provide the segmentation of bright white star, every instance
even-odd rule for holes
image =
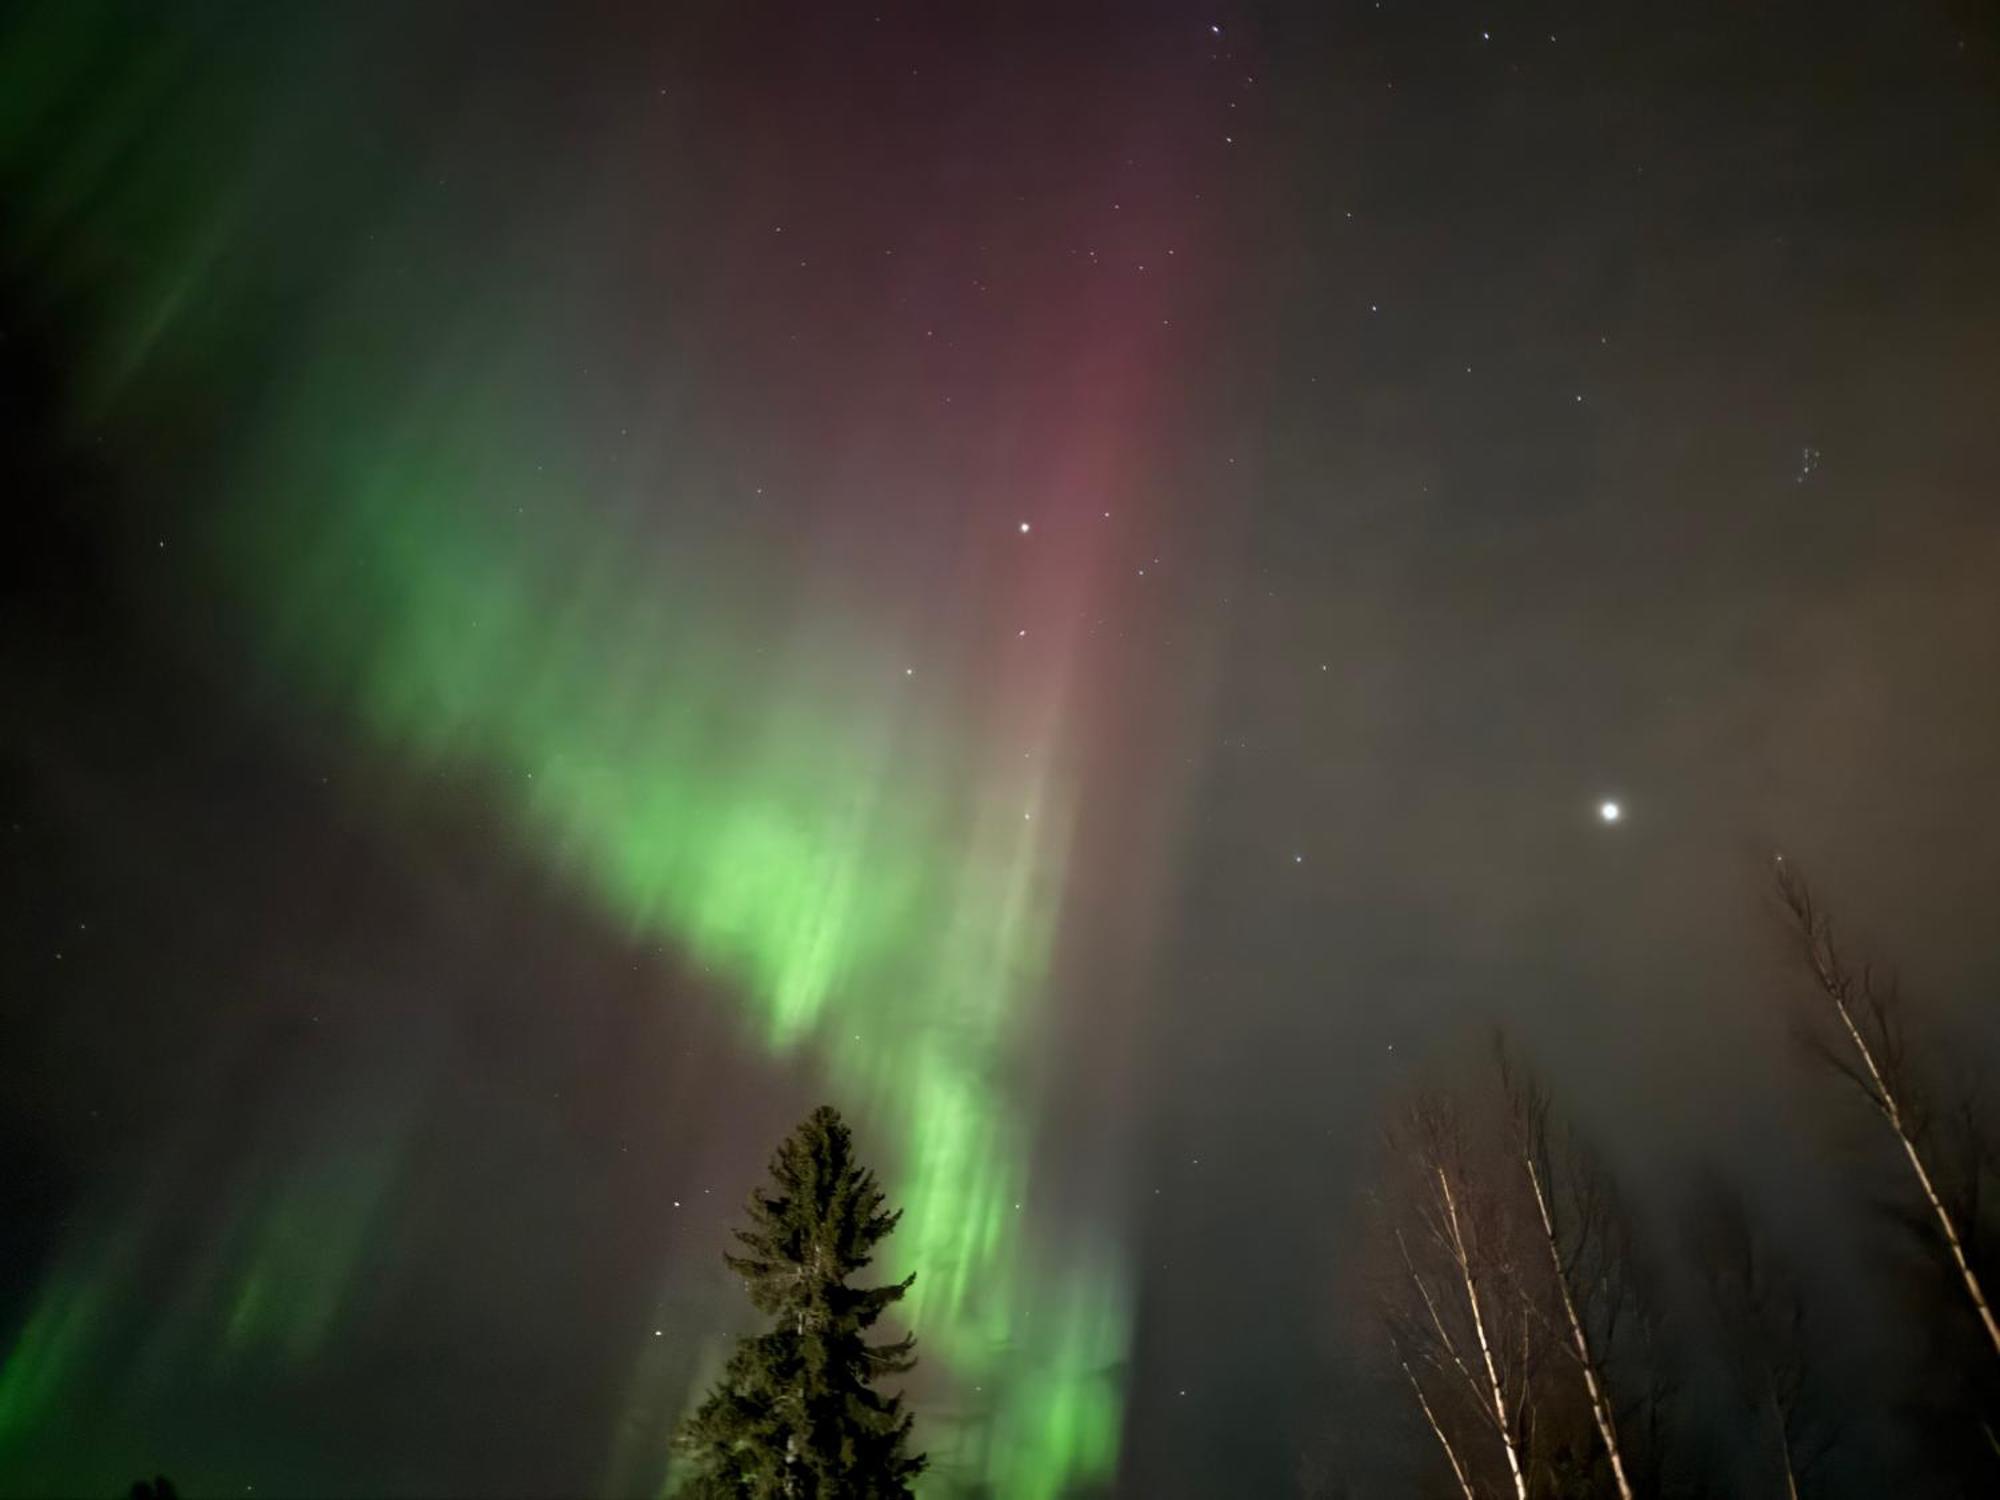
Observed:
[[[1600,818],[1603,822],[1610,823],[1618,822],[1622,817],[1622,807],[1616,800],[1605,800],[1598,809]]]

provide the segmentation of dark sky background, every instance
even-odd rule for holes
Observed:
[[[1699,1166],[1731,1172],[1830,1299],[1854,1305],[1884,1238],[1867,1212],[1869,1141],[1787,1042],[1785,968],[1759,870],[1773,848],[1806,866],[1975,1078],[1996,1036],[2000,870],[2000,19],[1983,4],[769,6],[56,4],[0,19],[0,410],[4,410],[0,762],[0,1494],[108,1493],[158,1467],[198,1494],[655,1494],[665,1434],[744,1311],[718,1263],[731,1213],[788,1123],[830,1095],[924,1227],[904,1230],[929,1303],[918,1429],[949,1473],[1008,1496],[1411,1495],[1426,1454],[1355,1327],[1359,1203],[1383,1110],[1413,1076],[1503,1023],[1615,1164],[1662,1248]],[[1865,1311],[1826,1356],[1855,1403],[1844,1493],[1870,1494],[1903,1460],[1893,1392],[1938,1376]],[[987,1210],[1012,1216],[977,1249],[953,1237]]]

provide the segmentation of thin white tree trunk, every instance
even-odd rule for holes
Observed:
[[[1503,1446],[1516,1500],[1528,1500],[1527,1484],[1515,1433],[1510,1420],[1502,1382],[1486,1326],[1486,1319],[1449,1176],[1441,1166],[1435,1170],[1447,1216],[1454,1256],[1464,1287],[1490,1396],[1490,1412]]]
[[[1958,1225],[1935,1186],[1931,1174],[1907,1124],[1901,1102],[1856,1020],[1845,996],[1844,978],[1832,968],[1831,958],[1814,951],[1822,988],[1828,995],[1851,1042],[1862,1061],[1876,1093],[1879,1110],[1895,1134],[1942,1235],[1959,1278],[1987,1334],[1996,1356],[2000,1356],[2000,1327],[1977,1274],[1969,1260]]]
[[[1627,1473],[1612,1411],[1600,1377],[1597,1361],[1577,1309],[1562,1257],[1543,1174],[1531,1142],[1522,1141],[1522,1159],[1533,1193],[1553,1274],[1574,1351],[1582,1371],[1594,1422],[1605,1446],[1621,1500],[1635,1500]]]
[[[1457,1342],[1447,1328],[1428,1283],[1416,1268],[1400,1230],[1396,1237],[1409,1277],[1423,1303],[1440,1348],[1472,1389],[1475,1399],[1483,1401],[1477,1381],[1459,1353]]]
[[[1785,1407],[1778,1399],[1769,1379],[1767,1371],[1767,1389],[1770,1399],[1777,1435],[1782,1467],[1782,1472],[1787,1500],[1799,1500],[1799,1490],[1792,1457],[1791,1438],[1787,1424]]]
[[[1853,1011],[1855,981],[1837,954],[1825,917],[1815,909],[1808,887],[1778,858],[1778,887],[1806,942],[1806,954],[1819,987],[1831,1003],[1865,1073],[1865,1084],[1873,1103],[1894,1132],[1943,1239],[1956,1272],[1996,1355],[2000,1357],[2000,1325],[1966,1250],[1960,1228],[1936,1186],[1908,1121],[1904,1101],[1890,1079],[1894,1064],[1885,1068]],[[1870,994],[1865,977],[1860,984],[1864,998]]]
[[[1456,1451],[1455,1447],[1436,1416],[1418,1379],[1406,1361],[1402,1361],[1401,1366],[1410,1383],[1428,1425],[1445,1453],[1460,1492],[1465,1500],[1476,1500],[1476,1496],[1463,1464]]]

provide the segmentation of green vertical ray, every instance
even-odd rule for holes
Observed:
[[[60,1267],[46,1279],[0,1359],[0,1454],[53,1418],[60,1403],[84,1375],[97,1339],[104,1332],[110,1279]]]

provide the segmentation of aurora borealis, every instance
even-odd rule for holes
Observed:
[[[0,1165],[0,1495],[105,1491],[164,1467],[192,1494],[661,1494],[670,1431],[742,1321],[719,1263],[731,1211],[783,1126],[821,1097],[840,1104],[906,1215],[892,1243],[922,1361],[911,1388],[939,1496],[1280,1494],[1325,1440],[1328,1219],[1402,1059],[1467,1016],[1505,1015],[1598,1099],[1672,1099],[1618,1148],[1655,1165],[1704,1130],[1702,1065],[1730,1075],[1774,1044],[1726,997],[1668,1019],[1657,997],[1703,986],[1691,932],[1754,946],[1721,887],[1745,830],[1803,829],[1906,930],[1931,931],[1904,888],[2000,742],[1979,672],[1993,665],[1992,328],[1980,236],[1993,30],[1927,12],[1890,37],[1828,22],[1805,67],[1747,21],[1638,36],[1573,10],[1482,19],[1393,7],[1107,8],[184,4],[33,0],[0,19],[0,218],[13,485],[35,494],[35,529],[10,566],[12,938],[1,1014],[15,1139]],[[1803,125],[1886,46],[1873,145],[1828,146]],[[1690,82],[1724,56],[1780,89],[1768,113]],[[1945,908],[2000,867],[1991,827],[1973,832]]]
[[[1028,1229],[1042,1063],[1028,1044],[1048,1027],[1086,750],[1077,737],[1153,730],[1140,713],[1099,711],[1109,664],[1091,625],[1146,532],[1147,368],[1185,291],[1140,289],[1108,309],[1074,285],[1075,327],[1037,330],[1053,346],[985,395],[1039,435],[974,454],[961,434],[922,464],[881,451],[923,442],[943,359],[923,343],[872,352],[856,398],[824,416],[837,447],[828,502],[762,507],[767,488],[809,486],[786,456],[746,444],[726,475],[715,431],[747,416],[695,383],[705,322],[745,316],[726,291],[692,311],[661,298],[662,333],[633,338],[592,284],[605,269],[573,248],[576,219],[625,213],[582,190],[552,238],[530,220],[546,203],[505,203],[493,242],[471,246],[386,194],[329,270],[331,286],[288,332],[251,429],[229,443],[220,480],[229,496],[200,534],[256,672],[344,720],[406,772],[469,778],[512,839],[629,940],[668,946],[708,975],[744,1049],[809,1071],[871,1121],[888,1147],[929,1366],[940,1389],[979,1411],[961,1456],[939,1441],[940,1459],[1013,1495],[1051,1496],[1113,1472],[1129,1311],[1116,1214]],[[254,147],[211,121],[225,155],[190,174],[185,139],[155,124],[204,107],[200,65],[127,43],[118,17],[49,7],[11,55],[52,85],[10,124],[12,151],[52,158],[19,240],[26,259],[146,232],[168,275],[85,289],[107,349],[87,401],[113,414],[160,382],[210,378],[195,305],[229,322],[254,275],[218,247],[267,210]],[[392,1114],[339,1132],[243,1190],[236,1227],[162,1337],[179,1358],[305,1362],[323,1355],[357,1294],[358,1268],[395,1199],[407,1125]],[[43,1291],[6,1366],[8,1424],[18,1435],[45,1425],[96,1344],[99,1300],[117,1299],[152,1230],[124,1219],[107,1260]],[[550,370],[568,363],[589,384],[592,357],[616,361],[617,433],[562,411]],[[876,232],[920,266],[925,223],[881,221]],[[255,95],[232,123],[272,110],[269,81],[228,78]],[[636,1369],[633,1403],[685,1400]],[[667,227],[641,236],[645,256],[684,248]],[[88,104],[63,90],[63,66],[94,82]],[[83,111],[85,144],[52,150]],[[902,552],[871,579],[865,557]]]

